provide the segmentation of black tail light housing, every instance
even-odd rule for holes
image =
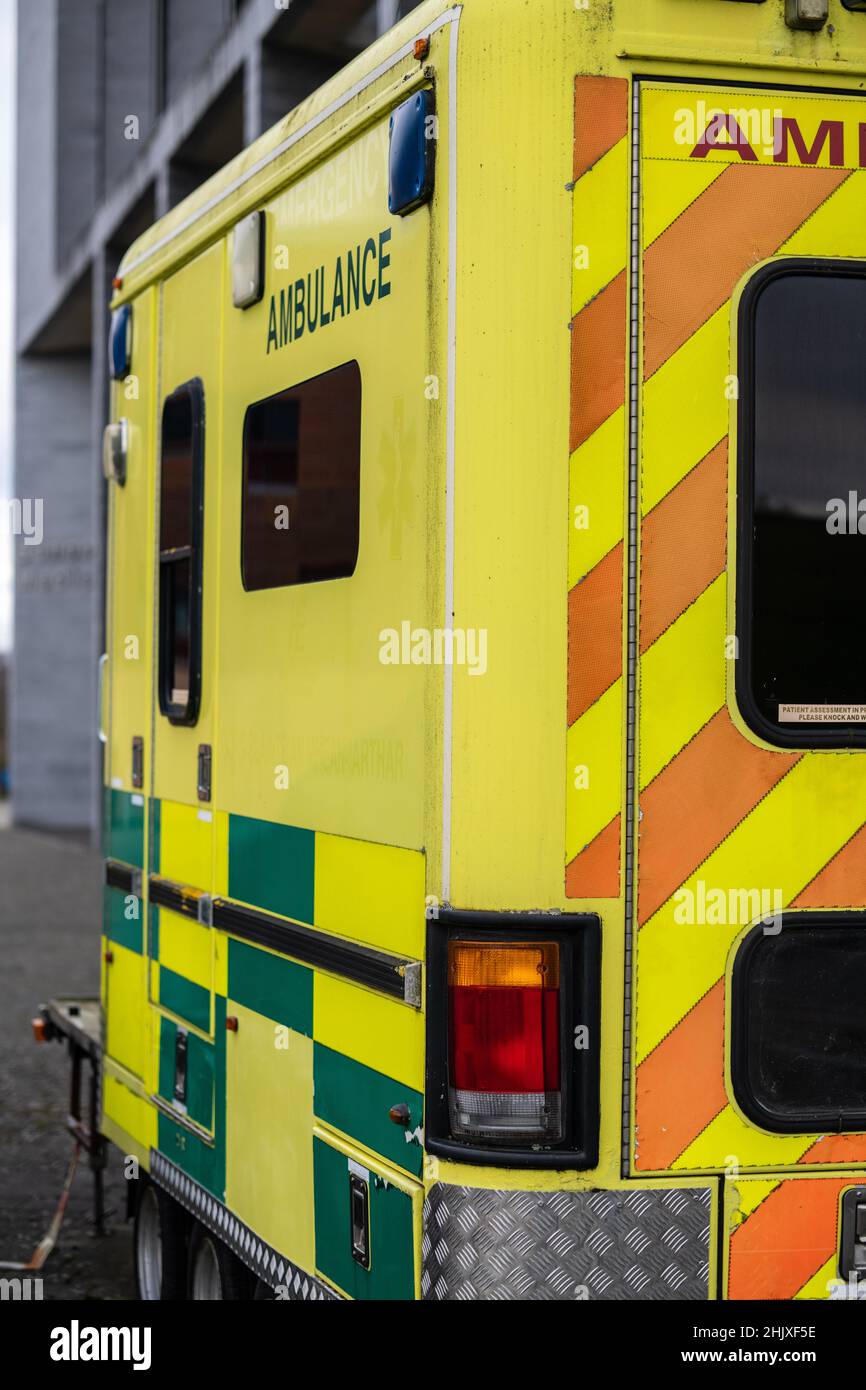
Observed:
[[[428,922],[427,1097],[425,1147],[434,1154],[464,1162],[525,1167],[592,1169],[598,1162],[599,1126],[600,979],[601,934],[599,917],[591,914],[505,914],[442,909]]]

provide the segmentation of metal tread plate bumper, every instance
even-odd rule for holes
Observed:
[[[439,1183],[430,1190],[424,1209],[422,1296],[425,1300],[706,1300],[709,1295],[709,1244],[713,1194],[710,1187],[573,1192],[537,1192],[485,1190]]]

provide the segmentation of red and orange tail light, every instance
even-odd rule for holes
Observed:
[[[562,1035],[559,944],[550,941],[500,942],[451,939],[448,946],[448,1095],[451,1132],[455,1137],[484,1142],[551,1144],[563,1138]]]

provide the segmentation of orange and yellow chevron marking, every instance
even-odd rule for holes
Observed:
[[[842,1165],[866,1161],[866,1134],[832,1135],[813,1140],[807,1136],[766,1136],[755,1131],[746,1139],[741,1121],[729,1103],[724,1086],[724,977],[720,977],[706,994],[639,1065],[636,1080],[639,1119],[637,1168],[643,1171],[707,1169],[734,1155],[742,1167],[755,1164]],[[793,908],[829,909],[840,906],[840,884],[851,890],[842,906],[866,907],[866,875],[859,861],[866,845],[866,828],[861,828],[789,905]],[[677,1075],[677,1105],[671,1105],[669,1077]]]
[[[575,86],[571,431],[568,630],[566,893],[569,897],[617,897],[620,891],[623,604],[623,530],[626,433],[625,403],[628,312],[627,289],[629,153],[628,136],[629,83],[621,78],[578,77]]]
[[[793,901],[792,908],[822,908],[826,909],[852,907],[866,908],[866,824],[855,833],[839,852],[804,888]]]
[[[579,76],[575,83],[574,124],[575,128],[573,178],[576,183],[627,135],[628,123],[628,83],[626,79],[586,76]]]
[[[660,908],[791,768],[798,760],[798,754],[777,754],[757,748],[744,739],[732,722],[727,708],[723,706],[641,794],[642,817],[639,842],[638,921],[642,925]]]
[[[794,1298],[834,1256],[838,1247],[838,1214],[840,1193],[852,1184],[852,1177],[784,1179],[758,1204],[732,1233],[729,1241],[728,1300],[786,1300]],[[827,1297],[826,1287],[823,1293],[815,1292],[816,1297]]]
[[[713,1144],[727,1156],[738,1142],[737,1129],[742,1124],[728,1102],[724,1079],[724,976],[720,978],[637,1068],[637,1109],[639,1116],[637,1169],[656,1171],[674,1168],[706,1168],[712,1161]],[[862,827],[791,902],[791,908],[866,908],[866,826]],[[866,1161],[866,1137],[861,1134],[830,1134],[815,1141],[799,1136],[784,1137],[774,1143],[773,1161],[799,1163],[833,1163],[834,1167]],[[704,1155],[698,1139],[715,1123],[709,1153]],[[749,1161],[741,1145],[737,1155],[742,1164]],[[671,1081],[676,1081],[676,1098],[671,1093]]]
[[[625,389],[625,329],[627,322],[626,278],[624,270],[576,315],[572,328],[572,382],[571,449],[576,451],[615,410],[623,405]]]
[[[619,868],[621,825],[620,813],[566,866],[566,895],[571,898],[590,897],[616,897],[619,891]]]
[[[725,1004],[724,979],[720,979],[644,1062],[637,1072],[637,1107],[640,1117],[638,1139],[639,1167],[653,1170],[668,1169],[698,1131],[708,1125],[727,1104],[724,1080],[724,1026]],[[672,1110],[666,1080],[673,1071],[680,1079],[677,1107]]]
[[[842,170],[730,165],[704,192],[657,237],[644,254],[645,343],[644,378],[652,376],[731,296],[740,278],[750,266],[775,253],[816,208],[850,175]]]
[[[769,1136],[747,1124],[730,1103],[725,1084],[725,970],[729,949],[747,922],[697,923],[677,911],[683,897],[695,900],[701,885],[728,895],[779,890],[783,907],[866,906],[866,775],[856,757],[768,750],[742,734],[726,704],[727,549],[729,479],[728,434],[732,296],[748,270],[776,254],[838,255],[847,217],[866,204],[866,174],[839,168],[776,163],[770,155],[745,163],[733,147],[690,162],[691,147],[675,144],[670,123],[678,108],[703,96],[709,107],[743,107],[743,94],[645,86],[642,92],[643,380],[641,411],[638,782],[639,798],[634,1036],[635,1170],[642,1172],[719,1169],[735,1158],[742,1168],[864,1161],[866,1137]],[[751,1295],[793,1297],[830,1256],[819,1232],[784,1294]],[[737,1233],[738,1251],[747,1252],[774,1208],[767,1199]],[[794,116],[815,101],[784,96],[785,113]],[[751,1257],[739,1257],[739,1270],[762,1268],[757,1243]],[[568,869],[577,879],[583,854]]]
[[[622,669],[622,580],[623,548],[620,542],[570,591],[568,607],[569,633],[569,650],[574,652],[575,660],[569,663],[568,680],[568,718],[569,726],[577,721],[604,692],[620,678]]]
[[[647,516],[643,525],[642,548],[640,637],[641,651],[646,650],[724,570],[726,553],[726,509],[728,440],[723,438]]]

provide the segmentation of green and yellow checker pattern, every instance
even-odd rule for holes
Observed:
[[[132,1152],[148,1155],[152,1146],[225,1204],[262,1239],[299,1266],[356,1298],[412,1298],[416,1296],[422,1160],[424,1021],[420,1010],[168,910],[141,904],[134,895],[106,887],[104,919],[107,1039],[104,1131]],[[219,813],[201,820],[199,808],[152,800],[140,807],[128,793],[110,793],[105,849],[132,867],[145,863],[165,878],[385,949],[410,947],[423,956],[424,863],[422,854]],[[371,1259],[368,1269],[351,1259],[349,1175],[353,1170],[369,1174]],[[186,1091],[182,1107],[174,1098],[178,1030],[186,1033]],[[388,1115],[394,1105],[407,1105],[410,1123],[397,1126]]]

